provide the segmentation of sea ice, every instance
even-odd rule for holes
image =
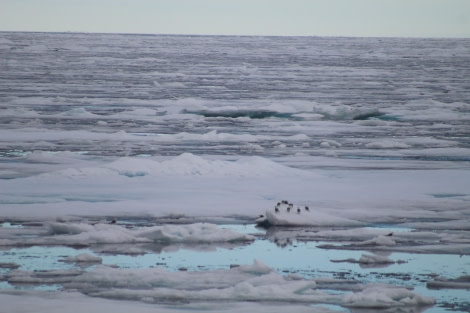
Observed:
[[[449,257],[465,259],[470,252],[469,224],[469,125],[468,80],[469,40],[457,39],[181,36],[0,32],[0,60],[1,83],[0,126],[0,201],[1,211],[0,244],[6,255],[15,249],[25,250],[24,245],[92,246],[93,253],[132,254],[147,253],[147,243],[157,251],[191,245],[193,249],[252,246],[253,237],[195,221],[232,221],[252,223],[261,212],[262,220],[276,226],[266,230],[268,240],[290,246],[281,253],[287,259],[298,240],[317,241],[320,249],[348,253],[353,251],[455,254]],[[116,297],[120,295],[141,300],[137,303],[109,301],[66,292],[42,294],[27,291],[0,293],[1,309],[10,312],[59,312],[76,305],[79,312],[178,311],[155,302],[178,302],[182,310],[241,312],[326,311],[309,305],[319,303],[363,308],[392,306],[391,311],[417,312],[415,304],[431,303],[407,289],[373,285],[370,289],[355,285],[349,299],[344,294],[332,295],[319,289],[318,281],[279,276],[261,263],[208,274],[170,273],[156,269],[136,271],[98,266],[92,271],[21,271],[24,259],[12,257],[1,264],[2,286],[17,281],[52,284],[70,283],[64,291],[76,290]],[[126,288],[108,289],[99,278],[119,286],[119,279],[131,286],[140,281],[153,283],[160,278],[175,280],[174,288],[163,285],[142,290]],[[150,220],[146,227],[83,221],[136,217]],[[465,266],[451,271],[462,279],[436,279],[435,286],[467,285]],[[272,203],[285,197],[300,205],[275,212]],[[413,228],[404,232],[365,227],[379,224]],[[381,258],[356,255],[356,262],[381,262]],[[320,272],[333,263],[317,265]],[[185,295],[190,299],[201,299],[187,305]],[[49,223],[58,217],[65,223]],[[206,244],[220,239],[223,244]],[[75,260],[92,258],[77,255]],[[363,279],[374,279],[370,272]]]
[[[78,270],[71,270],[36,272],[14,270],[3,277],[11,284],[63,284],[65,290],[78,291],[94,297],[137,301],[147,303],[187,303],[195,301],[200,302],[226,302],[251,301],[267,303],[274,301],[281,304],[307,304],[322,303],[340,305],[348,307],[383,308],[406,307],[420,307],[434,304],[435,300],[431,298],[422,296],[410,290],[386,285],[356,285],[354,293],[347,293],[334,295],[326,293],[319,289],[315,280],[309,280],[290,275],[284,276],[278,274],[261,262],[255,260],[253,265],[244,265],[223,270],[217,270],[202,272],[168,272],[160,268],[140,269],[123,269],[100,265],[90,271]],[[344,283],[341,279],[338,284]],[[333,282],[330,278],[329,283]]]

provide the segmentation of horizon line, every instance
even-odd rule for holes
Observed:
[[[264,34],[222,34],[182,33],[164,33],[142,32],[121,32],[91,31],[55,31],[33,30],[0,30],[0,33],[46,33],[69,34],[88,34],[119,35],[136,35],[159,36],[190,36],[197,37],[195,36],[207,37],[211,36],[218,37],[308,37],[331,38],[386,38],[391,39],[395,38],[408,39],[470,39],[470,36],[436,36],[432,35],[424,36],[406,35],[408,36],[390,35],[306,35]]]

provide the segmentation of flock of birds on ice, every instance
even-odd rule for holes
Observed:
[[[294,204],[286,200],[283,200],[279,202],[278,201],[274,208],[274,213],[276,214],[280,214],[284,212],[289,213],[293,213],[300,214],[303,212],[310,212],[310,208],[307,206],[296,206],[294,210]],[[260,214],[257,219],[256,221],[259,226],[272,226],[267,219],[267,216],[263,214]]]

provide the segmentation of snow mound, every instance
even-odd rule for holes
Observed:
[[[234,177],[262,177],[271,175],[278,176],[287,176],[300,175],[303,171],[282,165],[265,158],[256,156],[242,157],[234,161],[220,160],[211,160],[189,153],[185,153],[167,160],[160,161],[147,157],[123,157],[99,167],[94,167],[70,168],[55,172],[54,175],[64,176],[70,178],[76,178],[103,176],[107,176],[115,174],[132,178],[147,176],[181,176]]]

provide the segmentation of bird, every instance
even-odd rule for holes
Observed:
[[[301,209],[299,208],[297,208],[297,213],[300,214],[301,213]]]
[[[287,212],[290,212],[291,208],[289,205],[287,208]]]
[[[276,206],[275,211],[277,214],[279,211],[279,210]]]
[[[309,207],[307,206],[305,206],[305,211],[309,211]]]

